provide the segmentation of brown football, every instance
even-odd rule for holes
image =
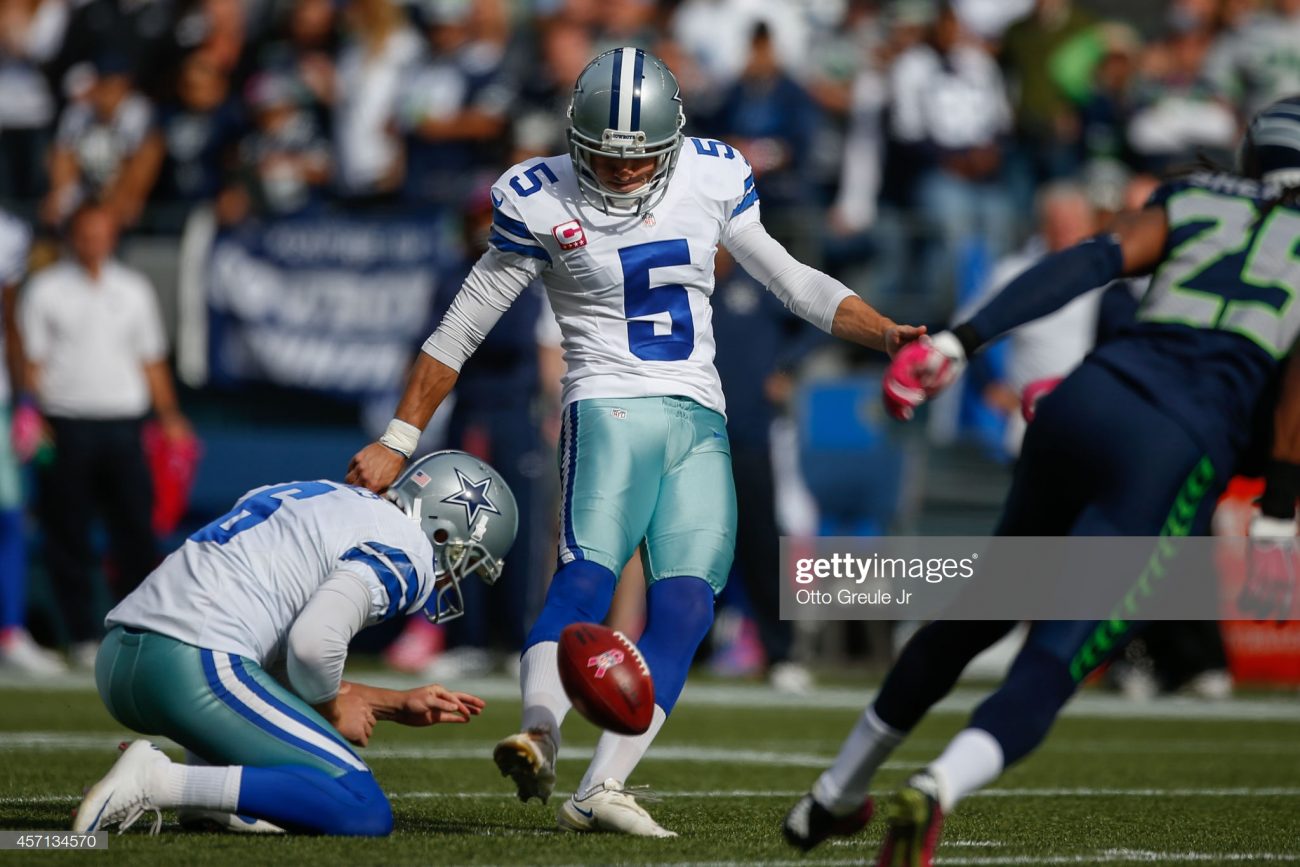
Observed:
[[[575,708],[596,726],[619,734],[634,735],[646,732],[653,718],[654,690],[650,671],[639,650],[623,633],[598,624],[578,623],[566,627],[561,634],[558,647],[558,665],[561,681]]]

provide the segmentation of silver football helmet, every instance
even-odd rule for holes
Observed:
[[[384,495],[420,526],[433,545],[438,573],[434,590],[423,610],[430,622],[443,623],[462,615],[465,608],[459,581],[474,574],[490,585],[500,577],[506,555],[515,538],[518,526],[518,513],[514,496],[500,475],[489,465],[463,451],[437,451],[414,461]]]
[[[678,82],[666,65],[657,57],[632,46],[605,51],[589,63],[576,80],[568,112],[570,154],[580,189],[587,203],[607,214],[643,214],[651,210],[667,192],[668,181],[676,165],[683,137],[684,116]],[[627,192],[614,191],[601,184],[590,163],[593,154],[625,159],[655,157],[657,161],[651,179],[639,189]]]

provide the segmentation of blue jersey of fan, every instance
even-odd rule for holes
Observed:
[[[291,626],[317,589],[334,574],[351,573],[366,582],[371,592],[371,623],[420,610],[431,595],[436,575],[433,547],[418,525],[392,503],[364,489],[320,480],[285,483],[257,488],[244,495],[230,511],[196,532],[106,617],[107,626],[122,625],[155,632],[198,647],[240,655],[266,666],[278,659]]]
[[[1300,330],[1300,306],[1292,303],[1300,287],[1300,210],[1276,202],[1281,189],[1228,174],[1200,173],[1161,186],[1151,201],[1166,208],[1169,230],[1164,259],[1155,272],[1135,322],[1093,353],[1092,358],[1122,376],[1181,423],[1211,455],[1237,454],[1248,444],[1262,399],[1276,381],[1280,359],[1290,351]]]

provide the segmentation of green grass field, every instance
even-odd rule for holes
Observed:
[[[159,838],[134,829],[112,840],[106,854],[0,856],[10,864],[50,858],[62,863],[169,865],[308,863],[315,865],[466,864],[718,863],[853,864],[872,856],[881,827],[873,824],[862,836],[801,856],[784,846],[777,829],[784,812],[830,760],[868,690],[828,688],[804,700],[777,696],[762,688],[694,683],[632,782],[649,785],[663,797],[649,810],[680,838],[654,841],[563,834],[553,828],[553,807],[518,803],[490,760],[491,745],[518,723],[513,684],[499,678],[473,685],[490,698],[487,713],[470,725],[418,730],[382,725],[365,755],[393,801],[397,829],[389,839],[255,838],[181,832],[170,814]],[[1300,863],[1300,702],[1293,696],[1258,696],[1218,706],[1183,699],[1140,707],[1090,692],[1058,724],[1045,747],[985,792],[964,802],[946,826],[939,862],[948,865]],[[30,688],[0,685],[0,828],[65,829],[80,792],[112,765],[117,741],[131,736],[111,720],[85,681]],[[980,693],[964,688],[927,720],[879,775],[877,788],[886,789],[939,751]],[[560,765],[560,791],[577,783],[598,733],[571,715]]]

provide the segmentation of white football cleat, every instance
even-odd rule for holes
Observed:
[[[789,695],[805,695],[811,692],[814,686],[814,680],[811,672],[805,666],[794,662],[785,661],[773,664],[769,670],[768,677],[770,685],[778,692]]]
[[[32,676],[52,676],[67,673],[67,666],[57,654],[40,646],[25,629],[19,628],[11,631],[0,639],[0,670]]]
[[[619,833],[642,837],[669,838],[679,835],[660,826],[638,802],[619,780],[609,779],[580,796],[576,793],[563,804],[557,817],[558,826],[563,830],[575,832],[600,832]]]
[[[93,672],[95,670],[100,642],[91,640],[73,644],[70,648],[68,654],[71,665],[75,669]]]
[[[494,749],[493,758],[502,775],[511,777],[517,786],[517,795],[521,801],[526,802],[533,797],[538,797],[545,805],[553,791],[556,781],[555,764],[557,748],[549,728],[538,728],[508,736],[499,742]]]
[[[184,829],[191,831],[204,831],[227,832],[247,834],[285,834],[284,829],[268,821],[223,811],[192,808],[182,808],[177,810],[179,823]]]
[[[120,834],[128,829],[147,811],[156,814],[149,833],[158,834],[162,823],[161,812],[154,799],[154,782],[158,774],[172,761],[149,741],[141,739],[131,743],[106,775],[88,791],[76,811],[72,831],[77,834],[89,834],[116,824]]]

